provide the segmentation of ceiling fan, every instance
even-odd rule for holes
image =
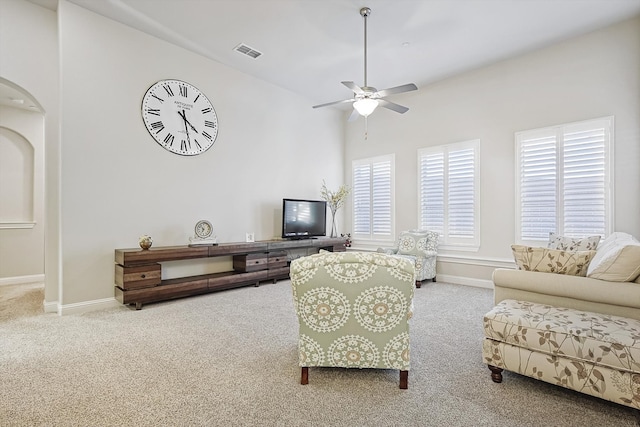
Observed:
[[[355,93],[353,98],[316,105],[312,108],[317,108],[345,103],[353,103],[354,109],[348,121],[355,120],[360,115],[366,118],[379,106],[389,109],[402,114],[409,110],[408,108],[384,99],[386,96],[410,91],[417,90],[417,86],[412,83],[381,90],[368,86],[367,81],[367,18],[371,13],[371,9],[367,7],[360,8],[360,14],[364,19],[364,86],[360,87],[352,81],[345,81],[340,82]]]

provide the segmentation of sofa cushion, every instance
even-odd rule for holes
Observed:
[[[581,239],[556,235],[558,234],[551,232],[549,234],[549,242],[546,248],[569,251],[581,251],[596,250],[602,236],[591,236]]]
[[[589,263],[595,254],[595,251],[577,251],[573,252],[562,250],[557,250],[539,247],[531,247],[520,245],[512,245],[512,249],[517,267],[521,270],[581,276],[585,276]]]
[[[603,241],[598,248],[596,255],[587,269],[587,276],[597,279],[611,281],[619,281],[621,282],[632,281],[640,275],[640,243],[634,237],[629,234],[621,232],[614,232]]]

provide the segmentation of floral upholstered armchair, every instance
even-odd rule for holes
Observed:
[[[416,286],[421,287],[421,281],[431,279],[434,283],[436,280],[436,262],[438,238],[438,233],[426,230],[410,230],[401,232],[394,247],[390,248],[383,247],[378,248],[378,252],[397,256],[409,259],[415,263],[416,275]]]
[[[396,369],[400,370],[400,389],[408,388],[409,352],[409,320],[412,314],[415,274],[413,264],[405,259],[378,253],[344,252],[323,252],[297,259],[291,262],[290,273],[295,308],[299,323],[299,365],[301,369],[301,384],[308,384],[308,367],[330,367]]]

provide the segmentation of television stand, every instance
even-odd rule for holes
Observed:
[[[261,281],[272,280],[274,284],[279,279],[289,278],[288,251],[303,249],[315,251],[324,250],[337,252],[346,250],[344,238],[333,238],[322,237],[314,239],[280,240],[271,240],[246,243],[223,243],[216,246],[185,246],[153,247],[147,250],[138,249],[115,249],[115,298],[122,304],[134,305],[137,310],[141,309],[143,304],[251,285],[258,286]],[[162,262],[217,257],[233,257],[233,271],[162,280]]]

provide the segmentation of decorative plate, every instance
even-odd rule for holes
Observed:
[[[196,223],[195,228],[195,233],[198,238],[204,239],[208,239],[212,235],[213,231],[213,227],[211,223],[209,221],[205,220],[201,220]]]

